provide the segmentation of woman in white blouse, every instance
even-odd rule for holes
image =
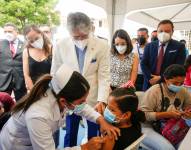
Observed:
[[[118,128],[114,127],[106,122],[101,115],[92,108],[86,104],[86,100],[90,87],[88,83],[85,78],[78,73],[63,65],[58,70],[52,78],[50,75],[45,75],[39,79],[31,90],[23,99],[18,102],[13,111],[13,114],[6,124],[3,128],[0,134],[0,150],[55,150],[55,146],[52,134],[62,125],[65,113],[70,112],[83,116],[89,120],[93,122],[99,123],[102,129],[102,132],[115,135],[120,134]],[[100,149],[104,141],[101,137],[92,138],[88,143],[83,145],[65,149],[78,150],[80,149],[85,150],[96,150]]]
[[[139,60],[137,54],[135,54],[132,52],[133,48],[130,37],[126,31],[122,29],[119,29],[114,33],[112,41],[111,50],[111,88],[114,89],[126,83],[130,80],[134,85],[135,82],[137,77],[138,67]]]

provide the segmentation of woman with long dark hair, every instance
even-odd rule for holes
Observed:
[[[12,116],[3,128],[0,134],[0,149],[3,150],[55,150],[55,146],[52,134],[62,125],[64,115],[68,112],[77,114],[83,116],[89,120],[93,122],[97,122],[101,126],[102,132],[110,134],[114,134],[117,138],[117,134],[121,134],[120,133],[119,129],[108,124],[101,115],[88,105],[86,104],[86,100],[90,87],[88,83],[84,77],[79,73],[72,70],[63,64],[58,70],[52,78],[50,75],[45,75],[39,79],[29,93],[19,101],[15,107],[14,107]],[[100,149],[104,140],[100,137],[96,137],[91,139],[87,144],[81,145],[82,150],[95,150]],[[80,148],[79,146],[72,148],[68,148],[75,150]]]

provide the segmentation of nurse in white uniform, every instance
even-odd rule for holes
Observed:
[[[98,113],[92,108],[85,103],[88,92],[90,88],[88,83],[85,78],[78,73],[72,70],[63,64],[58,70],[54,76],[46,75],[41,78],[34,86],[30,93],[26,95],[23,99],[19,101],[13,111],[13,115],[12,116],[3,128],[0,134],[0,150],[55,150],[55,146],[52,134],[63,124],[63,120],[64,115],[68,112],[72,112],[82,116],[93,122],[97,122],[101,126],[102,132],[106,133],[110,135],[112,134],[116,137],[120,134],[118,128],[112,126],[105,121],[102,116]],[[85,144],[78,146],[70,148],[64,148],[71,150],[96,150],[100,149],[104,141],[100,136],[93,138]]]

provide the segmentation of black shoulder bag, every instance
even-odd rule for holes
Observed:
[[[160,120],[157,120],[152,122],[152,126],[153,128],[156,132],[161,133],[161,124]],[[163,85],[159,84],[162,96],[161,107],[161,108],[160,112],[163,112],[165,107],[164,93],[163,92],[162,86]]]

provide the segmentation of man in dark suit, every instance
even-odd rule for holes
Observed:
[[[165,69],[172,64],[182,64],[183,66],[186,57],[185,50],[185,46],[181,43],[171,38],[173,33],[174,29],[173,23],[169,20],[163,20],[158,24],[157,31],[158,37],[158,41],[154,41],[146,45],[141,63],[141,67],[144,75],[144,80],[143,89],[144,91],[148,89],[151,86],[155,84],[160,83],[163,79],[162,75]]]
[[[9,23],[4,26],[5,39],[0,41],[0,87],[0,91],[2,92],[6,92],[10,94],[14,91],[15,99],[18,100],[23,96],[25,95],[26,91],[23,73],[22,56],[23,46],[23,42],[18,39],[18,30],[16,26],[13,24]]]

